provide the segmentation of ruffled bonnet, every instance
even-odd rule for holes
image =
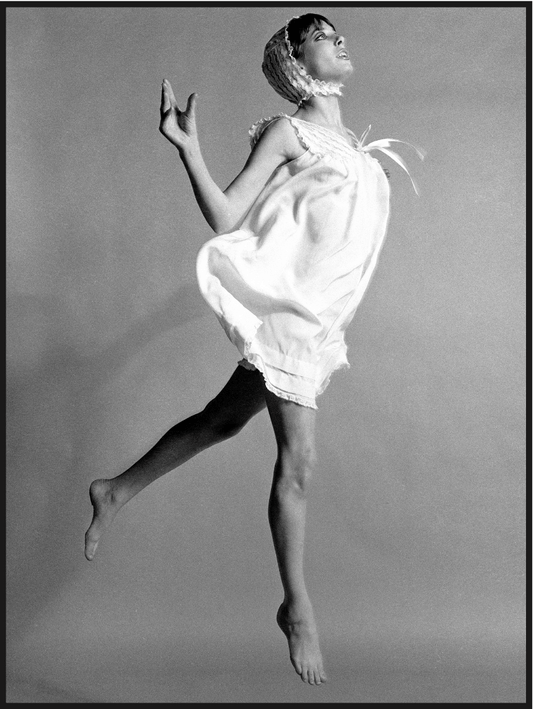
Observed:
[[[300,16],[295,16],[288,21],[285,26],[276,32],[267,43],[265,47],[262,68],[263,72],[269,83],[279,95],[292,103],[299,105],[313,96],[342,95],[341,89],[342,83],[328,82],[316,79],[309,75],[293,56],[293,48],[289,39],[289,24]]]

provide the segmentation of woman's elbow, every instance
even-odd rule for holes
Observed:
[[[240,224],[242,221],[242,216],[238,217],[234,215],[226,215],[223,217],[218,219],[211,225],[216,234],[219,235],[229,233],[238,229]]]

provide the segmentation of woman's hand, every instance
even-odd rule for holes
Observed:
[[[165,78],[162,85],[162,89],[160,113],[161,116],[159,130],[172,144],[176,146],[181,153],[198,147],[198,142],[196,124],[196,108],[197,94],[194,93],[189,96],[185,111],[180,111],[171,86]]]

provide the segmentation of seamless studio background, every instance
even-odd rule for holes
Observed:
[[[7,14],[7,422],[8,702],[300,702],[523,701],[524,607],[524,279],[525,8],[515,7],[197,7],[8,7]],[[198,119],[205,160],[222,189],[239,172],[249,152],[247,128],[261,117],[294,110],[271,90],[260,71],[263,44],[289,17],[311,10],[328,16],[345,36],[356,68],[342,104],[345,123],[359,135],[372,123],[370,139],[393,137],[420,144],[428,153],[424,165],[406,147],[400,149],[422,188],[418,199],[405,173],[385,158],[393,190],[390,230],[376,275],[348,333],[350,370],[337,373],[319,403],[319,469],[310,491],[306,566],[331,682],[319,690],[302,685],[290,665],[285,640],[274,623],[281,590],[265,512],[276,449],[267,414],[262,412],[237,438],[208,451],[145,490],[121,511],[91,564],[83,556],[83,535],[92,517],[87,488],[93,478],[121,473],[174,423],[202,408],[230,376],[239,358],[197,290],[194,259],[201,244],[212,235],[200,213],[177,154],[158,132],[161,79],[168,77],[183,107],[190,92],[199,92]]]

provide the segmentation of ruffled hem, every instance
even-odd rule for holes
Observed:
[[[313,397],[304,396],[281,388],[274,383],[269,375],[269,368],[278,369],[277,367],[267,364],[260,353],[251,351],[256,340],[255,335],[245,341],[241,353],[244,359],[238,363],[248,369],[254,368],[261,372],[267,389],[280,398],[296,403],[307,408],[318,409],[316,402],[316,397],[322,394],[329,384],[332,374],[341,369],[349,369],[350,365],[346,358],[346,354],[345,350],[335,353],[336,360],[326,375],[319,384]],[[290,376],[290,372],[281,371]]]
[[[349,369],[350,365],[348,361],[342,360],[337,363],[330,371],[319,387],[317,391],[317,396],[321,395],[325,390],[329,384],[332,374],[342,369]]]
[[[257,325],[254,333],[244,341],[244,346],[238,348],[245,360],[261,372],[267,389],[280,398],[293,402],[306,407],[316,409],[318,408],[314,400],[279,388],[270,380],[267,370],[267,366],[260,354],[251,351],[256,338],[256,333],[262,323]]]
[[[308,399],[301,397],[296,394],[290,393],[276,387],[269,379],[266,371],[266,367],[261,357],[257,354],[249,353],[245,358],[247,362],[253,365],[262,374],[266,388],[278,397],[295,403],[308,408],[317,409],[317,404]]]
[[[261,358],[258,355],[248,354],[249,359],[240,360],[239,364],[250,371],[256,370],[261,372],[265,383],[266,388],[280,398],[291,401],[300,405],[317,410],[318,408],[315,402],[310,403],[310,400],[282,390],[277,387],[269,380],[265,370],[265,366]],[[349,362],[340,360],[328,374],[321,384],[316,393],[317,397],[321,395],[328,386],[332,375],[337,371],[350,368]]]

